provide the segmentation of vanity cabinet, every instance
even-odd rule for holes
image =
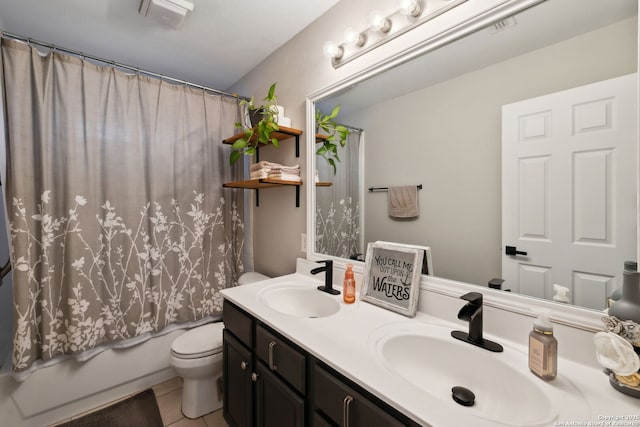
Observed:
[[[225,325],[223,336],[223,413],[226,421],[232,427],[285,427],[305,427],[305,403],[306,359],[304,355],[284,340],[256,321],[249,315],[225,300],[223,318]]]
[[[223,338],[224,418],[231,427],[361,427],[397,427],[401,426],[418,427],[415,423],[357,385],[333,370],[293,343],[230,302],[225,299],[223,315],[225,327]]]
[[[251,374],[253,370],[251,352],[226,329],[223,332],[223,410],[224,416],[230,426],[241,427],[249,427],[253,425],[253,398]]]
[[[318,420],[316,426],[337,425],[343,427],[366,427],[371,426],[400,427],[414,424],[410,423],[399,414],[395,415],[390,412],[390,408],[384,408],[382,402],[378,403],[374,402],[373,398],[366,397],[363,392],[358,391],[337,374],[332,372],[317,363],[314,367],[314,405],[317,411],[315,419]],[[325,421],[324,416],[331,422]]]

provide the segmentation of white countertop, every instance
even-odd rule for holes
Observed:
[[[333,296],[340,305],[340,310],[331,316],[318,318],[299,318],[279,313],[265,305],[259,298],[259,292],[265,288],[294,283],[304,287],[314,288],[324,283],[314,277],[297,273],[247,285],[222,290],[225,298],[242,308],[308,352],[420,424],[440,427],[465,425],[482,426],[504,425],[479,416],[478,407],[464,407],[447,398],[441,399],[410,383],[389,369],[376,353],[374,338],[381,328],[394,324],[423,322],[461,330],[459,326],[419,312],[415,318],[410,318],[361,301],[351,304],[343,304],[341,295]],[[630,419],[640,414],[640,400],[621,394],[612,388],[603,372],[565,359],[558,359],[558,377],[550,382],[544,382],[529,372],[526,356],[527,348],[495,338],[485,332],[485,337],[498,342],[505,347],[505,353],[495,353],[495,357],[515,357],[523,365],[514,367],[539,382],[539,386],[551,395],[561,396],[556,403],[560,412],[556,418],[541,425],[560,425],[564,422],[571,423],[565,425],[629,425],[640,426],[640,419]],[[521,421],[514,419],[509,421],[508,425],[520,425]],[[517,395],[522,390],[512,390]]]

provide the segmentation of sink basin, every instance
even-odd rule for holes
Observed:
[[[340,307],[339,303],[332,297],[316,289],[317,285],[309,286],[302,286],[294,284],[288,285],[280,285],[265,289],[259,293],[258,297],[261,302],[270,308],[280,313],[291,316],[301,318],[316,318],[329,316],[339,311]]]
[[[457,340],[450,336],[451,328],[421,323],[386,327],[372,336],[372,343],[376,355],[389,370],[413,386],[437,399],[450,410],[464,411],[465,415],[470,415],[506,425],[544,425],[551,424],[558,414],[559,396],[558,391],[529,372],[526,354],[506,347],[503,353],[494,353]],[[452,399],[452,387],[463,387],[475,394],[475,403],[470,407],[462,406]]]

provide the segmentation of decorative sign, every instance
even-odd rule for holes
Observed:
[[[374,304],[410,317],[416,316],[422,266],[425,255],[425,249],[408,247],[384,242],[369,243],[367,248],[362,292],[362,300]]]

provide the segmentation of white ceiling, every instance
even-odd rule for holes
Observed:
[[[187,16],[182,30],[174,30],[161,24],[152,18],[138,15],[140,0],[0,0],[0,30],[136,67],[145,70],[222,90],[226,90],[273,52],[340,0],[191,0],[195,5],[194,11]]]

